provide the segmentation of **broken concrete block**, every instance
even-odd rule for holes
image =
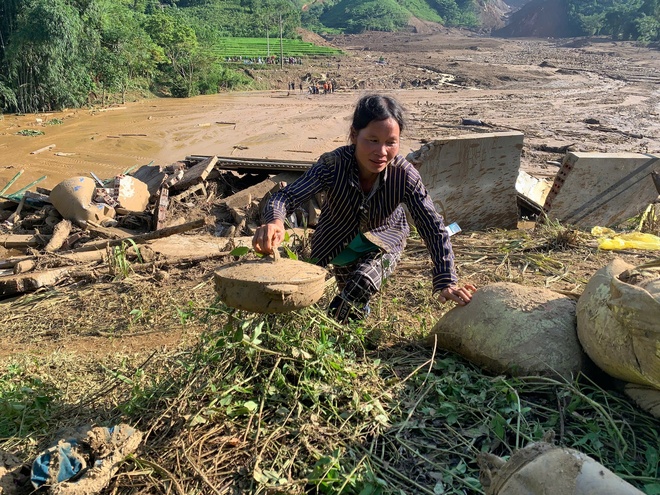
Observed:
[[[164,171],[162,166],[152,165],[144,165],[130,175],[146,184],[151,195],[157,194],[164,181],[168,178],[168,174]]]
[[[516,182],[516,190],[524,199],[534,210],[540,212],[547,196],[552,187],[552,182],[546,179],[533,176],[522,170],[520,170]]]
[[[115,178],[114,195],[120,206],[126,210],[133,212],[143,212],[149,203],[150,195],[147,184],[133,177],[124,175],[120,175]]]
[[[556,177],[552,188],[545,201],[544,210],[549,219],[558,221],[585,229],[596,226],[613,227],[645,210],[648,205],[657,199],[658,194],[653,177],[654,173],[660,173],[660,157],[655,155],[632,153],[596,153],[568,152]]]
[[[182,190],[201,182],[204,181],[213,169],[218,159],[216,156],[212,156],[205,159],[185,171],[183,175],[179,181],[172,185],[172,190]]]
[[[98,204],[92,202],[96,189],[96,184],[93,179],[85,177],[75,177],[65,180],[54,187],[49,197],[51,202],[63,218],[73,221],[92,221],[101,224],[106,220],[111,219],[115,217],[115,210],[111,207],[105,204]]]
[[[523,134],[516,131],[452,137],[432,141],[406,157],[419,170],[424,184],[434,202],[439,206],[438,210],[445,218],[445,224],[456,222],[465,230],[479,230],[491,228],[516,228],[518,219],[517,196],[515,186],[520,165],[520,159],[523,142]]]

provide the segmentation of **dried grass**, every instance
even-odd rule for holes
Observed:
[[[658,422],[631,406],[628,400],[589,381],[561,382],[535,377],[511,379],[486,375],[467,362],[419,343],[448,308],[432,299],[430,281],[431,263],[421,241],[411,239],[401,264],[373,306],[372,317],[364,325],[337,326],[318,306],[287,315],[260,317],[234,312],[214,302],[209,265],[174,274],[165,283],[135,276],[119,281],[44,291],[1,304],[0,323],[7,338],[27,351],[2,358],[5,373],[0,383],[0,403],[11,389],[32,411],[1,445],[29,461],[65,426],[129,422],[145,432],[144,448],[128,462],[104,493],[122,494],[367,493],[481,493],[475,455],[482,450],[504,455],[530,441],[539,440],[547,429],[555,429],[560,442],[588,453],[638,486],[652,486],[657,475]],[[580,293],[590,275],[617,254],[594,251],[588,244],[568,250],[555,233],[489,232],[453,237],[460,279],[480,285],[504,280]],[[42,406],[19,387],[27,384],[51,401]],[[625,255],[637,265],[652,257]],[[129,342],[133,348],[113,348]]]

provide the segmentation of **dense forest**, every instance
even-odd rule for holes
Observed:
[[[583,36],[600,35],[608,35],[615,39],[630,40],[637,40],[645,42],[660,41],[660,0],[566,0],[569,17],[577,22],[578,33]]]
[[[161,94],[183,97],[249,85],[251,81],[243,71],[231,69],[217,49],[220,39],[228,37],[278,37],[281,31],[286,38],[295,38],[299,26],[321,33],[361,32],[367,30],[395,31],[405,29],[412,17],[451,26],[478,27],[479,11],[488,0],[314,0],[310,3],[297,0],[4,0],[0,4],[0,110],[17,112],[30,112],[82,106],[92,100],[101,102],[108,93],[125,95],[128,90],[149,90]],[[660,0],[565,0],[568,11],[584,35],[610,35],[615,38],[657,41],[660,37]]]

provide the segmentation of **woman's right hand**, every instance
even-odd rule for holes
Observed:
[[[256,252],[263,254],[271,254],[279,245],[283,241],[285,233],[283,222],[280,220],[275,220],[257,228],[253,237],[252,244]]]

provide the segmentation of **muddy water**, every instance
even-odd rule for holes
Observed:
[[[76,176],[88,176],[92,172],[101,178],[109,178],[132,167],[147,164],[167,165],[190,155],[207,155],[313,161],[322,153],[346,144],[354,105],[362,93],[347,91],[324,96],[297,92],[290,95],[287,91],[262,91],[203,96],[189,99],[149,99],[103,110],[78,109],[46,114],[10,115],[0,116],[0,190],[21,168],[25,172],[6,193],[12,193],[45,175],[39,186],[51,188],[64,179]],[[412,91],[389,91],[408,108],[415,109],[422,101],[426,104],[446,103],[450,95],[419,89]],[[408,131],[401,138],[401,154],[420,148],[423,133]],[[41,130],[43,135],[31,137],[16,134],[23,129]],[[60,125],[47,125],[53,119],[62,120]],[[54,148],[31,154],[53,144]]]
[[[46,114],[6,115],[0,121],[0,190],[21,168],[25,172],[6,193],[14,192],[44,175],[48,177],[39,185],[51,188],[65,178],[93,173],[102,178],[111,177],[132,167],[150,163],[166,165],[194,154],[216,154],[222,156],[275,158],[295,160],[314,160],[320,153],[345,143],[349,124],[347,118],[357,96],[350,94],[332,95],[322,98],[301,94],[289,95],[285,92],[251,92],[206,96],[189,99],[148,99],[105,110],[80,109]],[[16,134],[25,128],[43,131],[43,135],[31,137]],[[54,118],[63,122],[57,125],[47,125]],[[51,149],[31,154],[52,145]]]

